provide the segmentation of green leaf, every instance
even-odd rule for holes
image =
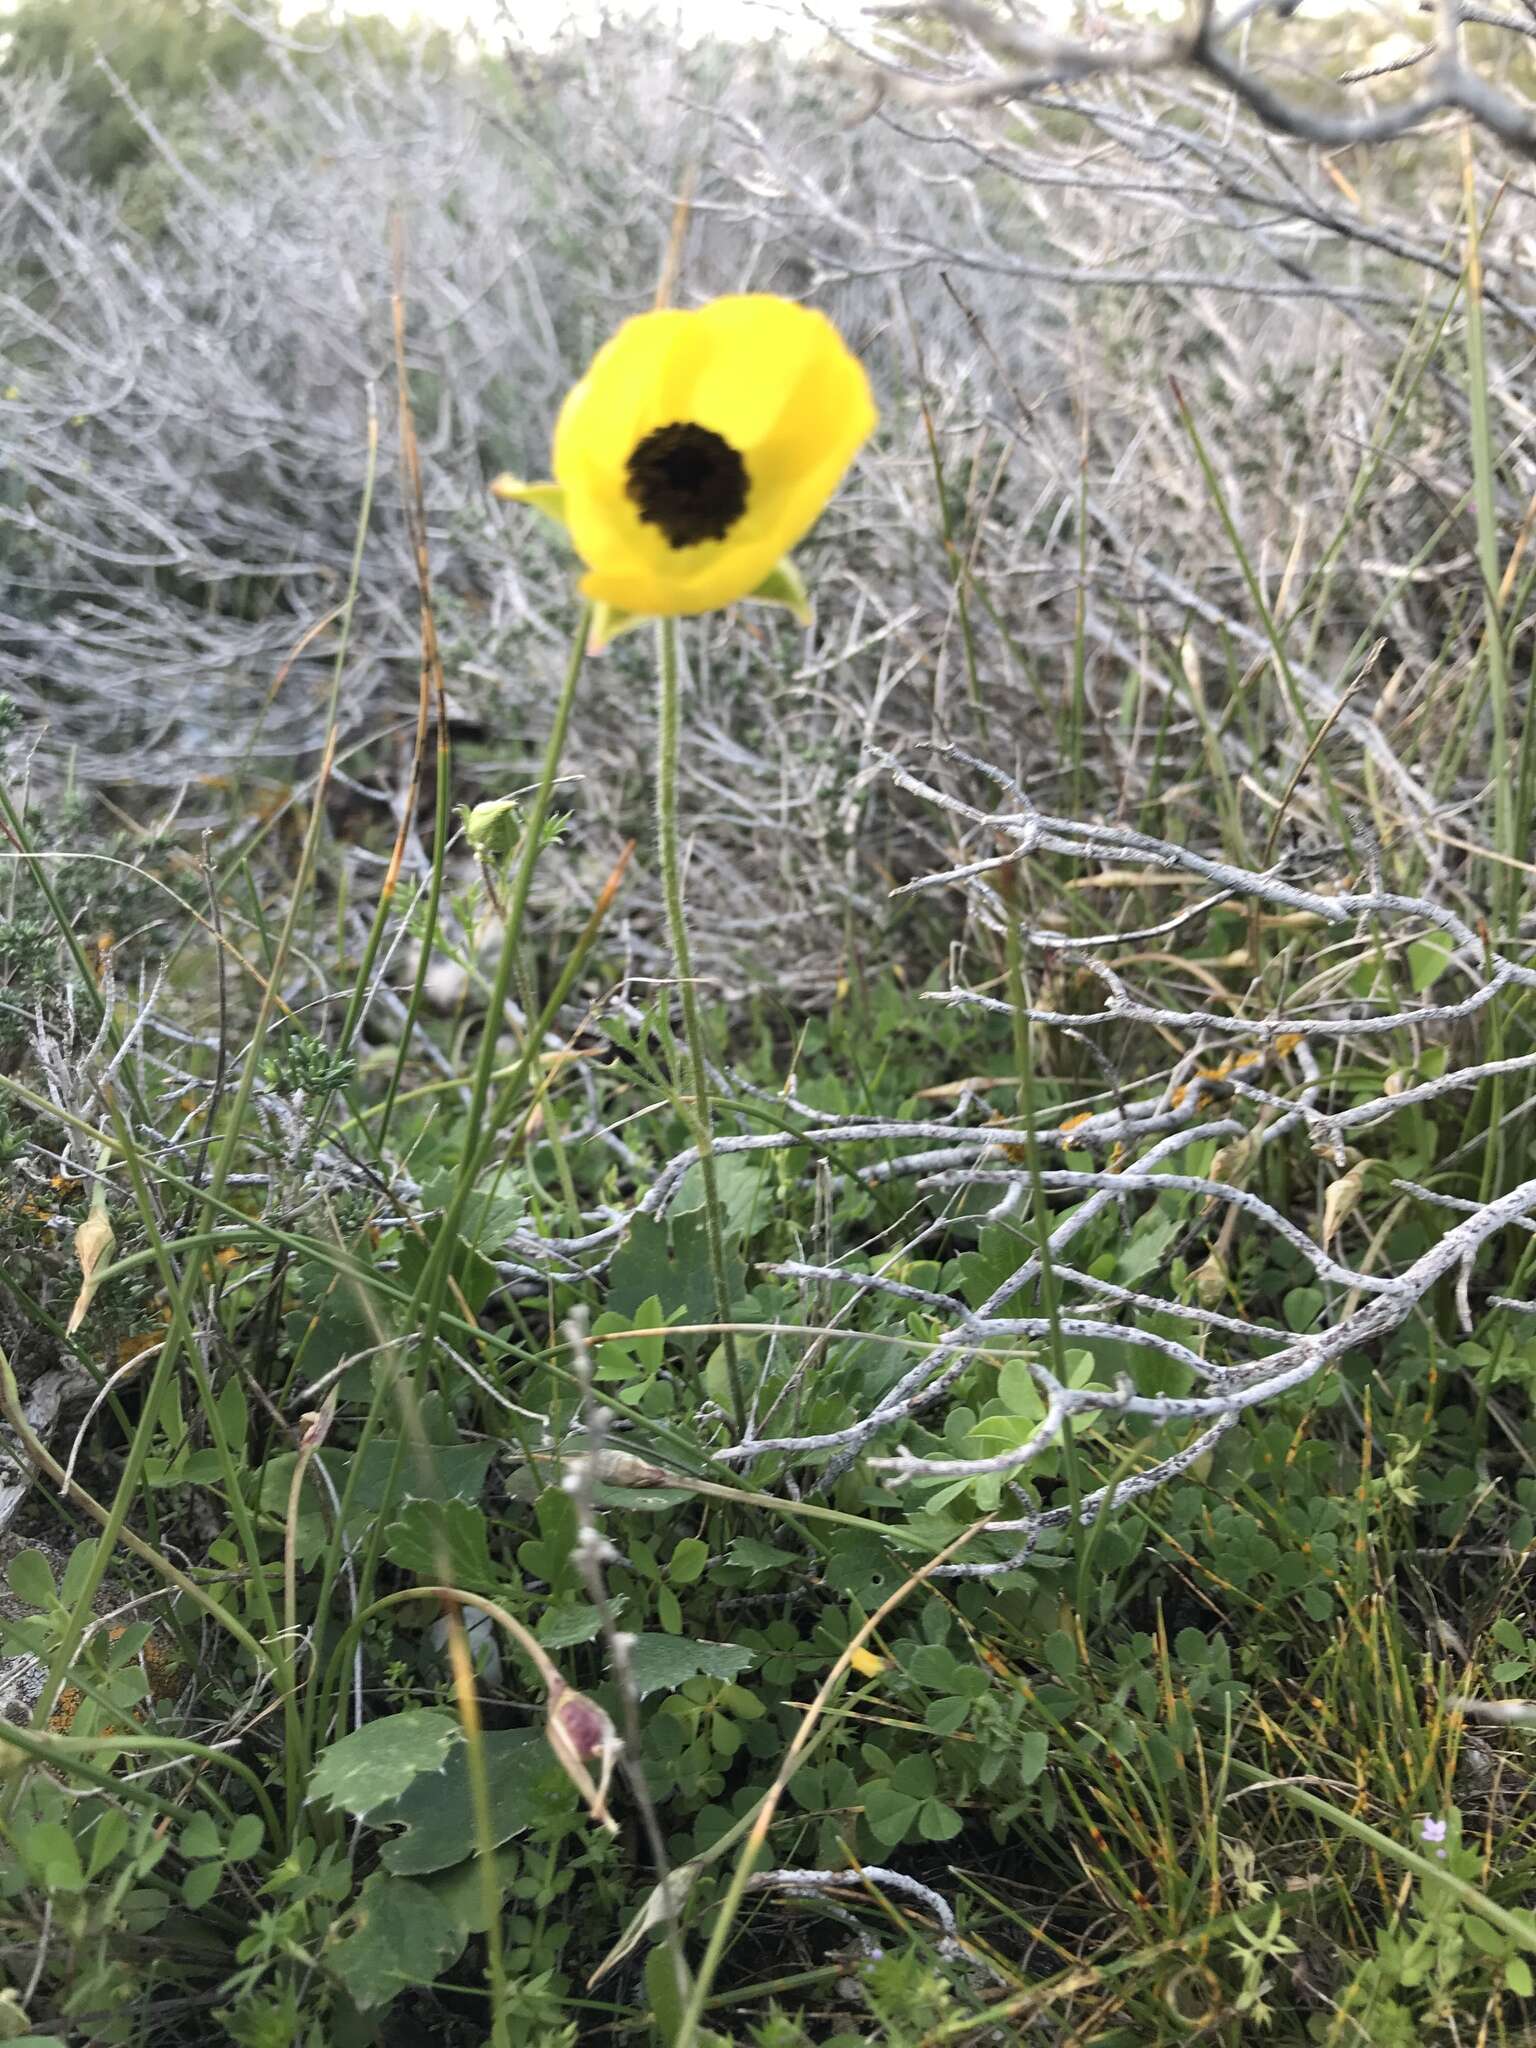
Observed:
[[[1292,1331],[1302,1333],[1312,1330],[1317,1324],[1325,1305],[1325,1298],[1319,1289],[1308,1285],[1291,1289],[1284,1297],[1282,1306],[1287,1324]]]
[[[922,1800],[934,1794],[937,1787],[937,1773],[932,1757],[924,1753],[904,1757],[892,1773],[892,1782],[900,1791],[916,1800]]]
[[[94,1823],[85,1832],[82,1839],[87,1852],[87,1875],[93,1879],[101,1875],[127,1846],[130,1838],[130,1829],[127,1817],[117,1808],[103,1807]]]
[[[865,1820],[875,1838],[882,1846],[891,1847],[901,1842],[915,1823],[922,1802],[885,1780],[876,1780],[865,1788],[863,1798]]]
[[[232,1451],[238,1456],[244,1449],[248,1432],[248,1407],[244,1389],[239,1378],[232,1375],[216,1397],[216,1404],[225,1436]]]
[[[669,1320],[655,1294],[637,1305],[632,1315],[606,1310],[592,1325],[592,1343],[595,1369],[599,1379],[621,1379],[633,1377],[638,1373],[652,1375],[659,1371],[664,1358],[665,1338],[660,1334],[601,1342],[610,1333],[632,1330],[657,1330]]]
[[[1044,1402],[1038,1383],[1024,1358],[1016,1356],[1005,1360],[998,1373],[997,1393],[1010,1415],[1028,1418],[1036,1423],[1044,1413]]]
[[[98,1547],[98,1538],[86,1538],[74,1547],[66,1564],[59,1590],[59,1597],[65,1605],[72,1606],[80,1596],[94,1564]]]
[[[401,1876],[422,1875],[449,1868],[475,1852],[476,1842],[467,1743],[456,1741],[440,1773],[419,1777],[400,1797],[370,1812],[370,1824],[380,1827],[403,1826],[404,1832],[384,1844],[381,1860],[390,1873]],[[535,1790],[553,1768],[553,1759],[541,1733],[524,1729],[493,1730],[481,1736],[489,1787],[493,1846],[499,1846],[531,1822],[539,1808]]]
[[[751,1155],[721,1154],[715,1160],[716,1177],[726,1234],[742,1241],[768,1220],[773,1211],[767,1188],[768,1165],[763,1159]],[[687,1170],[669,1212],[673,1219],[703,1213],[705,1197],[702,1166],[697,1162]]]
[[[1529,2000],[1536,1994],[1536,1985],[1529,1964],[1521,1956],[1512,1956],[1506,1961],[1504,1972],[1507,1986],[1517,1997]]]
[[[360,1539],[383,1514],[392,1518],[412,1499],[478,1498],[497,1447],[493,1444],[430,1444],[421,1458],[407,1445],[395,1472],[396,1439],[376,1439],[359,1453],[328,1447],[318,1453],[340,1498],[351,1483],[352,1495],[347,1534]],[[309,1478],[302,1489],[296,1533],[297,1552],[301,1565],[320,1557],[329,1542],[329,1505],[324,1503],[323,1482]],[[260,1510],[279,1524],[284,1520],[296,1453],[284,1453],[268,1461],[261,1470],[258,1501]]]
[[[7,1581],[13,1593],[29,1606],[40,1608],[52,1606],[56,1598],[53,1574],[47,1558],[40,1550],[32,1549],[19,1552],[11,1561],[7,1570]]]
[[[259,1853],[264,1842],[265,1830],[259,1815],[248,1813],[238,1817],[231,1830],[225,1849],[226,1859],[235,1862],[248,1861]]]
[[[1067,1680],[1076,1674],[1078,1667],[1078,1657],[1076,1645],[1072,1637],[1062,1630],[1054,1630],[1047,1636],[1043,1645],[1045,1661],[1058,1677]]]
[[[489,1552],[486,1520],[480,1509],[467,1500],[410,1500],[386,1532],[385,1549],[392,1562],[429,1580],[481,1591],[500,1582]]]
[[[951,1839],[960,1832],[963,1824],[960,1815],[939,1800],[924,1801],[918,1812],[918,1832],[924,1840],[942,1841]]]
[[[1020,1415],[992,1415],[979,1420],[967,1433],[964,1447],[968,1455],[990,1456],[1018,1449],[1033,1437],[1038,1427],[1039,1413]]]
[[[931,1691],[947,1692],[952,1688],[956,1672],[960,1668],[953,1654],[941,1644],[924,1643],[918,1645],[904,1661],[908,1676],[916,1683]]]
[[[732,1540],[725,1561],[730,1565],[744,1568],[755,1574],[770,1571],[779,1571],[798,1562],[793,1554],[753,1537],[739,1536]]]
[[[47,1891],[73,1894],[84,1890],[85,1879],[77,1847],[69,1831],[61,1822],[45,1820],[27,1825],[19,1838],[20,1851],[24,1862],[40,1887]]]
[[[633,1316],[637,1324],[639,1306],[653,1297],[660,1304],[664,1319],[704,1324],[716,1320],[716,1297],[706,1233],[701,1215],[677,1215],[674,1208],[669,1225],[637,1215],[610,1266],[607,1308],[616,1314]],[[726,1294],[733,1304],[743,1289],[744,1274],[739,1257],[728,1248],[726,1262]],[[678,1337],[672,1341],[690,1354],[696,1352],[702,1340],[697,1337]]]
[[[144,1622],[131,1624],[113,1635],[106,1653],[107,1670],[118,1671],[137,1659],[153,1632],[153,1624]]]
[[[1179,1630],[1174,1639],[1174,1651],[1180,1665],[1186,1672],[1197,1671],[1204,1668],[1210,1659],[1211,1645],[1202,1631],[1191,1626],[1187,1626]]]
[[[892,1561],[885,1543],[878,1537],[860,1532],[834,1537],[824,1573],[827,1584],[833,1591],[849,1594],[868,1610],[900,1583],[903,1574]]]
[[[179,1844],[180,1852],[184,1857],[194,1860],[223,1857],[225,1845],[213,1816],[205,1811],[197,1811],[182,1830]]]
[[[656,1691],[675,1689],[691,1678],[702,1676],[731,1681],[754,1662],[755,1652],[735,1644],[690,1641],[684,1638],[658,1634],[642,1634],[635,1639],[630,1655],[633,1677],[640,1699]]]
[[[1117,1275],[1123,1284],[1133,1286],[1148,1274],[1163,1267],[1168,1250],[1181,1231],[1182,1225],[1177,1218],[1154,1209],[1138,1222],[1124,1248],[1119,1254],[1116,1267]]]
[[[1304,1588],[1301,1594],[1302,1605],[1313,1619],[1319,1622],[1327,1622],[1334,1612],[1334,1604],[1332,1596],[1325,1586],[1313,1585]]]
[[[199,1911],[209,1903],[218,1890],[223,1878],[223,1866],[220,1860],[210,1860],[198,1864],[187,1871],[182,1881],[181,1892],[183,1902],[193,1912]]]
[[[433,1982],[462,1952],[468,1935],[449,1905],[425,1884],[377,1870],[369,1878],[358,1899],[356,1929],[328,1952],[327,1962],[360,2010],[367,2011],[386,2004],[406,1988]]]
[[[737,1725],[723,1714],[715,1713],[710,1716],[708,1723],[709,1742],[712,1752],[719,1757],[727,1760],[737,1755],[744,1739]]]
[[[217,1481],[223,1470],[223,1464],[216,1450],[209,1448],[180,1456],[169,1464],[156,1457],[148,1461],[147,1476],[150,1484],[160,1488],[184,1485],[206,1485]]]
[[[540,1643],[550,1650],[557,1650],[590,1641],[602,1632],[602,1617],[599,1610],[589,1604],[573,1601],[560,1603],[545,1609],[535,1632]],[[623,1606],[623,1601],[611,1603],[615,1615]]]
[[[697,1537],[684,1537],[673,1548],[668,1567],[668,1577],[673,1585],[689,1585],[695,1583],[701,1576],[709,1558],[709,1546]]]
[[[1415,994],[1422,994],[1440,977],[1455,948],[1455,943],[1449,934],[1436,930],[1409,944],[1406,951],[1411,987]]]
[[[471,1857],[453,1867],[416,1879],[448,1912],[464,1934],[483,1934],[488,1926],[480,1866],[477,1858]],[[492,1858],[497,1880],[498,1907],[507,1885],[519,1874],[520,1853],[514,1848],[504,1850]]]
[[[1497,1957],[1503,1954],[1507,1945],[1507,1937],[1474,1914],[1468,1913],[1460,1916],[1460,1926],[1464,1937],[1485,1954]]]
[[[667,1943],[659,1943],[652,1948],[645,1961],[643,1976],[646,2001],[650,2008],[655,2028],[654,2038],[660,2043],[670,2044],[679,2038],[682,2028],[683,2005],[678,1983],[678,1967]],[[717,2035],[703,2037],[717,2042],[722,2038]]]
[[[501,1251],[510,1235],[524,1220],[529,1209],[523,1175],[515,1170],[501,1168],[489,1174],[477,1184],[465,1210],[463,1236],[468,1243],[479,1250],[495,1254]]]
[[[535,1517],[540,1534],[521,1543],[517,1552],[518,1561],[526,1572],[553,1587],[566,1583],[573,1589],[580,1584],[580,1574],[570,1560],[577,1533],[576,1505],[561,1487],[545,1488],[535,1503]]]
[[[451,1716],[437,1709],[410,1709],[370,1723],[327,1748],[318,1759],[310,1780],[309,1797],[364,1819],[378,1807],[399,1797],[419,1776],[440,1773],[460,1730]]]
[[[1017,1738],[1014,1754],[1015,1772],[1025,1785],[1033,1783],[1044,1769],[1049,1753],[1049,1736],[1043,1731],[1030,1731]]]

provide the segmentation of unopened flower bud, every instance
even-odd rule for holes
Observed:
[[[1229,1287],[1229,1274],[1225,1263],[1217,1253],[1213,1252],[1193,1274],[1194,1291],[1201,1306],[1208,1310],[1215,1309],[1226,1295]]]
[[[507,797],[478,803],[468,811],[465,822],[466,836],[471,850],[482,859],[503,859],[512,853],[521,839],[524,822],[522,810],[516,798]]]

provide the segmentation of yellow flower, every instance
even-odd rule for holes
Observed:
[[[580,586],[597,607],[594,647],[639,618],[702,613],[744,598],[787,604],[804,617],[806,592],[787,555],[812,527],[877,419],[867,377],[830,322],[818,312],[772,295],[724,296],[694,311],[660,310],[632,318],[605,344],[561,408],[554,435],[554,483],[532,484],[501,476],[490,487],[497,496],[530,504],[564,526],[587,569]]]

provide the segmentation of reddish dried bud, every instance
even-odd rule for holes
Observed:
[[[337,1390],[332,1388],[318,1411],[306,1411],[299,1419],[299,1447],[301,1451],[316,1449],[325,1443],[336,1413],[338,1398]]]
[[[566,1774],[576,1786],[594,1819],[614,1833],[617,1829],[607,1810],[607,1792],[621,1744],[609,1716],[594,1701],[557,1680],[550,1688],[545,1733],[551,1749]],[[595,1762],[599,1768],[595,1782],[588,1765]]]
[[[614,1738],[615,1732],[607,1714],[586,1696],[566,1687],[558,1702],[551,1702],[551,1728],[558,1726],[561,1736],[577,1759],[585,1763],[600,1756]]]

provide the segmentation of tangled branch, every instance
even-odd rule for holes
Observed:
[[[937,0],[934,5],[881,7],[874,12],[894,19],[919,14],[959,30],[990,68],[917,79],[920,96],[949,103],[981,104],[1025,97],[1107,75],[1144,77],[1179,70],[1201,75],[1250,110],[1267,129],[1331,149],[1385,143],[1422,128],[1438,114],[1459,111],[1525,159],[1536,160],[1536,109],[1467,67],[1463,59],[1462,27],[1476,23],[1526,37],[1536,36],[1536,23],[1453,0],[1435,0],[1436,36],[1407,57],[1347,74],[1344,83],[1356,83],[1423,65],[1428,80],[1419,92],[1395,104],[1362,112],[1331,113],[1284,96],[1231,52],[1233,37],[1264,11],[1263,0],[1245,0],[1222,16],[1213,0],[1196,0],[1193,23],[1170,32],[1094,43],[1062,37],[1010,14],[1006,19],[972,0]],[[1294,11],[1294,0],[1279,0],[1272,11],[1282,20]]]
[[[1120,825],[1087,824],[1038,811],[1014,779],[951,746],[938,751],[946,767],[984,776],[1001,799],[992,809],[893,763],[894,779],[944,813],[961,840],[1000,850],[950,864],[918,885],[964,889],[975,928],[996,935],[1009,915],[998,871],[1063,856],[1089,873],[1130,863],[1210,885],[1188,918],[1234,900],[1309,917],[1360,942],[1302,1014],[1235,999],[1229,1011],[1145,1002],[1101,953],[1019,925],[1033,968],[1080,974],[1107,991],[1100,1010],[1072,1013],[1025,1000],[1018,1014],[1034,1035],[1141,1026],[1186,1037],[1190,1047],[1153,1091],[1075,1116],[970,1123],[980,1099],[963,1091],[947,1119],[833,1117],[778,1098],[790,1128],[719,1138],[721,1155],[808,1148],[836,1173],[871,1186],[906,1178],[936,1213],[871,1269],[863,1245],[839,1259],[778,1261],[768,1272],[845,1302],[815,1343],[858,1337],[857,1308],[875,1298],[917,1305],[945,1326],[918,1361],[865,1412],[835,1428],[796,1432],[771,1427],[783,1390],[740,1440],[716,1447],[715,1462],[740,1469],[769,1457],[821,1464],[823,1485],[859,1455],[893,1487],[917,1481],[1021,1480],[1074,1422],[1132,1419],[1184,1438],[1113,1484],[993,1524],[1020,1545],[1008,1558],[944,1567],[951,1575],[984,1576],[1012,1569],[1044,1533],[1140,1496],[1191,1468],[1242,1415],[1306,1384],[1400,1328],[1442,1280],[1453,1279],[1462,1324],[1471,1328],[1470,1279],[1480,1255],[1506,1228],[1527,1228],[1536,1208],[1536,1177],[1484,1202],[1429,1201],[1457,1216],[1439,1239],[1397,1274],[1346,1261],[1326,1217],[1306,1226],[1245,1184],[1264,1149],[1298,1136],[1342,1175],[1350,1168],[1344,1140],[1414,1108],[1536,1064],[1536,1054],[1445,1067],[1435,1078],[1407,1087],[1383,1057],[1382,1082],[1367,1098],[1334,1108],[1313,1041],[1389,1044],[1404,1031],[1438,1042],[1502,988],[1530,986],[1536,974],[1523,960],[1489,945],[1462,914],[1433,899],[1371,889],[1305,887],[1291,876],[1294,859],[1254,871]],[[1075,1249],[1106,1210],[1134,1214],[1179,1194],[1271,1241],[1310,1270],[1324,1303],[1314,1327],[1298,1334],[1219,1310],[1196,1289],[1149,1294],[1096,1275],[1074,1261]],[[1040,1418],[1025,1442],[985,1456],[917,1455],[898,1438],[937,1410],[982,1354],[1020,1344],[1039,1395]],[[1021,1255],[979,1306],[893,1273],[950,1223],[955,1194],[997,1190],[986,1217],[1018,1226]],[[1347,983],[1362,951],[1435,932],[1451,944],[1441,974],[1461,976],[1469,992],[1456,1000],[1385,1009]],[[520,1273],[601,1266],[637,1215],[664,1215],[698,1155],[690,1149],[667,1163],[632,1210],[611,1212],[583,1239],[515,1241]],[[1190,1376],[1191,1392],[1144,1393],[1128,1373],[1072,1386],[1053,1362],[1064,1339],[1094,1355],[1104,1347],[1167,1360]],[[1014,1015],[1011,1002],[957,984],[931,999]],[[1179,1170],[1193,1148],[1218,1148],[1205,1172]],[[1071,1162],[1041,1165],[1031,1151]]]

